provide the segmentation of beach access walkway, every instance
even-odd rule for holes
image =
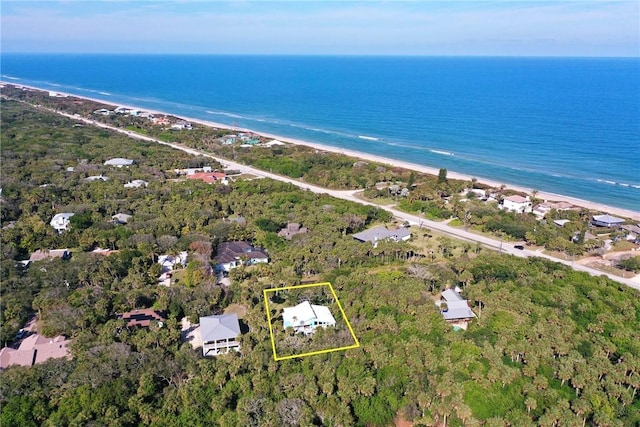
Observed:
[[[556,258],[546,254],[528,250],[516,249],[513,244],[485,236],[479,235],[439,222],[428,220],[421,217],[360,199],[355,194],[362,190],[333,190],[306,183],[300,180],[282,176],[254,168],[175,143],[166,142],[130,131],[105,124],[88,118],[76,116],[45,107],[39,107],[45,110],[85,123],[124,134],[132,138],[162,144],[198,156],[204,156],[217,161],[226,168],[237,170],[243,173],[289,183],[303,189],[362,204],[375,206],[391,213],[402,222],[407,222],[411,225],[433,229],[466,241],[475,242],[492,249],[511,255],[519,257],[540,257],[564,264],[578,271],[582,271],[594,276],[604,275],[612,280],[640,291],[640,281],[635,278],[624,278],[569,261]]]

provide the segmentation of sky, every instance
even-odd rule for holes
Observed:
[[[1,0],[0,5],[0,48],[2,52],[52,53],[132,53],[352,55],[553,56],[640,56],[640,1],[579,0],[537,1],[504,0],[500,1],[429,1],[312,1],[302,0],[273,2],[244,0],[226,1],[146,1],[93,0],[89,1],[55,1]]]

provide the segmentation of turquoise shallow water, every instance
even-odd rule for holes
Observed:
[[[540,58],[337,57],[128,55],[38,55],[2,54],[1,72],[3,80],[31,85],[223,123],[359,151],[550,192],[558,193],[632,210],[640,210],[640,59]]]

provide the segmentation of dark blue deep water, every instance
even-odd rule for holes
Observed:
[[[638,211],[640,207],[640,58],[525,58],[225,56],[161,55],[38,55],[2,54],[1,73],[4,80],[197,118],[379,155],[540,190],[557,193]]]

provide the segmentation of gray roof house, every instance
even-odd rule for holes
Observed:
[[[104,162],[104,165],[119,167],[128,166],[133,165],[134,161],[130,159],[120,158],[113,158]]]
[[[228,272],[232,269],[244,264],[251,265],[259,263],[268,263],[269,259],[267,255],[259,249],[255,248],[248,243],[243,241],[239,241],[235,242],[224,242],[217,246],[217,255],[215,259],[216,263],[216,270],[219,271]]]
[[[615,217],[608,214],[603,215],[595,215],[592,220],[592,224],[596,226],[607,227],[617,227],[624,224],[625,220],[620,218]]]
[[[228,353],[230,351],[240,351],[240,343],[237,339],[240,334],[240,327],[237,314],[231,312],[230,314],[216,315],[200,317],[200,328],[203,345],[202,350],[204,357],[211,356],[215,356]]]
[[[406,227],[402,227],[390,230],[383,226],[378,226],[363,231],[359,233],[353,234],[354,238],[362,242],[370,242],[376,245],[378,241],[385,240],[390,240],[396,242],[409,240],[411,236],[410,230]]]
[[[441,312],[445,320],[449,322],[468,321],[476,317],[469,305],[467,300],[463,299],[459,293],[451,289],[447,289],[441,293],[443,301],[440,301]]]

